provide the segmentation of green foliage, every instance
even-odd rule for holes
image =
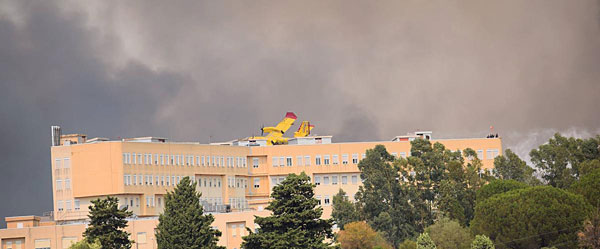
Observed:
[[[417,239],[416,246],[417,249],[435,249],[437,248],[435,243],[434,242],[427,233],[421,233]]]
[[[580,176],[584,176],[585,175],[593,172],[600,168],[600,161],[599,159],[595,159],[593,160],[588,160],[581,163],[580,168]]]
[[[398,249],[416,249],[417,245],[415,241],[406,239],[408,240],[403,241],[399,246]]]
[[[471,249],[495,249],[494,243],[488,237],[484,235],[476,235],[476,236],[471,245]]]
[[[462,227],[459,223],[453,220],[446,218],[441,218],[433,224],[425,229],[425,233],[428,234],[435,243],[436,246],[441,249],[467,249],[470,247],[470,243],[472,239],[470,232],[467,228]]]
[[[378,231],[395,247],[407,238],[414,236],[417,232],[421,217],[416,208],[410,203],[411,198],[416,200],[416,193],[414,187],[410,188],[403,187],[399,182],[402,179],[398,172],[398,168],[392,164],[394,157],[388,153],[383,145],[377,145],[375,148],[367,150],[366,157],[360,161],[358,167],[361,171],[361,176],[363,183],[356,195],[357,204],[361,214],[371,226]]]
[[[93,243],[91,243],[86,240],[82,240],[78,242],[73,244],[68,248],[71,249],[100,249],[102,248],[99,242],[97,241],[96,241]]]
[[[477,191],[477,201],[480,202],[485,200],[497,194],[505,193],[506,192],[517,189],[521,189],[529,187],[527,184],[513,180],[494,180]]]
[[[597,208],[600,208],[600,169],[598,169],[584,176],[578,181],[573,184],[570,188],[571,192],[584,196],[588,203]]]
[[[497,178],[502,179],[509,180],[513,180],[527,183],[531,185],[539,185],[539,180],[532,174],[536,171],[527,165],[525,161],[521,160],[516,154],[509,149],[506,149],[504,155],[497,156],[494,160],[494,174]]]
[[[318,200],[314,198],[313,186],[308,176],[304,172],[299,175],[294,174],[290,174],[281,184],[274,187],[271,196],[272,200],[266,209],[271,211],[273,215],[266,217],[255,217],[255,223],[260,226],[257,233],[255,233],[248,229],[249,235],[243,237],[242,248],[250,249],[259,248],[295,248],[299,249],[314,248],[329,248],[329,243],[323,242],[327,238],[334,238],[331,230],[332,224],[332,220],[325,220],[320,218],[322,213],[322,208],[318,207]]]
[[[600,151],[598,146],[600,145],[600,135],[594,138],[584,139],[577,139],[572,137],[568,138],[561,136],[558,132],[552,137],[547,144],[540,145],[537,149],[533,149],[530,153],[532,163],[543,172],[542,178],[546,180],[551,186],[562,188],[567,188],[580,176],[581,164],[588,160],[600,159]]]
[[[176,249],[225,248],[217,245],[218,238],[221,234],[221,232],[210,227],[215,218],[211,215],[204,215],[202,206],[200,204],[200,200],[201,194],[196,192],[194,182],[188,177],[184,177],[173,191],[166,194],[165,199],[165,207],[164,211],[159,218],[159,223],[156,230],[156,236],[158,248],[165,249]]]
[[[576,195],[560,189],[549,186],[540,186],[522,189],[518,189],[495,195],[477,203],[474,219],[470,225],[474,234],[485,234],[497,243],[497,248],[538,248],[551,245],[562,245],[561,248],[567,248],[574,247],[577,241],[576,231],[580,229],[581,225],[591,209],[582,196]]]
[[[130,233],[121,230],[128,226],[126,219],[132,215],[132,211],[127,211],[128,208],[118,209],[118,198],[109,196],[105,199],[97,199],[91,201],[93,205],[89,206],[89,213],[90,223],[84,233],[87,243],[99,242],[103,248],[120,249],[127,249],[131,248],[132,241],[129,238]]]
[[[353,203],[349,201],[347,197],[345,192],[341,189],[339,189],[339,192],[333,197],[332,214],[333,219],[340,229],[344,229],[345,224],[356,221],[360,220],[359,215]]]

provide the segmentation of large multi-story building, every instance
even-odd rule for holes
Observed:
[[[494,157],[502,153],[501,138],[451,139],[433,139],[431,132],[419,132],[405,136],[399,136],[389,141],[342,143],[332,143],[332,136],[309,136],[289,139],[288,144],[267,146],[266,141],[249,138],[225,143],[206,144],[182,142],[169,142],[166,138],[149,137],[125,139],[114,141],[103,138],[88,139],[84,134],[60,135],[60,128],[53,126],[53,145],[51,149],[52,182],[54,209],[49,217],[26,216],[6,218],[7,229],[0,230],[1,248],[66,248],[71,243],[80,239],[85,227],[88,207],[91,200],[107,196],[117,196],[121,204],[136,214],[127,227],[136,243],[135,248],[155,248],[154,231],[158,216],[164,208],[164,195],[169,191],[184,177],[188,176],[195,180],[197,190],[202,193],[201,201],[206,212],[212,213],[216,216],[214,226],[223,232],[219,243],[230,248],[238,248],[246,227],[254,229],[253,215],[269,215],[264,209],[268,204],[271,189],[285,179],[288,174],[306,172],[316,186],[315,195],[323,207],[325,219],[330,217],[332,197],[342,188],[352,201],[361,184],[360,173],[357,166],[367,150],[378,144],[384,145],[391,154],[400,157],[406,157],[410,151],[410,141],[416,138],[423,138],[442,143],[450,150],[474,149],[482,160],[484,169],[492,169]]]

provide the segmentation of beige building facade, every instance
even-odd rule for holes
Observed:
[[[158,216],[164,208],[164,195],[173,189],[182,178],[188,176],[195,180],[197,190],[202,193],[201,202],[205,210],[215,215],[214,227],[224,232],[219,243],[230,248],[238,248],[246,227],[254,229],[254,215],[264,216],[269,214],[264,208],[268,205],[270,191],[289,174],[305,172],[316,186],[315,197],[319,200],[324,211],[323,218],[330,218],[332,198],[340,189],[344,190],[352,201],[361,184],[360,173],[357,166],[367,150],[381,143],[394,156],[405,157],[410,155],[410,141],[417,138],[429,139],[433,142],[440,142],[453,151],[471,148],[475,150],[482,161],[484,169],[492,169],[494,157],[502,154],[501,138],[449,139],[434,140],[430,131],[395,137],[392,141],[341,143],[331,143],[331,136],[314,136],[290,139],[288,145],[265,146],[261,141],[241,140],[232,142],[212,144],[169,142],[165,138],[147,137],[111,141],[103,138],[87,139],[86,135],[80,134],[60,135],[60,130],[53,129],[53,145],[51,149],[53,208],[51,218],[31,216],[6,218],[8,228],[0,230],[1,248],[66,248],[67,244],[81,239],[81,233],[85,230],[88,207],[94,199],[110,196],[119,198],[120,205],[132,211],[136,215],[130,220],[128,229],[136,243],[135,248],[155,248],[154,232]]]

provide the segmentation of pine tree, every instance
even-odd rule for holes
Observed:
[[[218,237],[221,236],[221,232],[210,227],[215,218],[211,215],[204,215],[202,206],[200,204],[200,194],[196,192],[195,185],[188,177],[184,177],[176,187],[173,192],[168,192],[165,197],[165,206],[164,213],[159,216],[159,223],[157,227],[156,234],[158,248],[163,249],[201,249],[225,248],[217,245]]]
[[[285,249],[329,248],[329,243],[323,242],[327,238],[332,238],[333,236],[331,229],[333,221],[321,219],[322,211],[322,207],[317,207],[318,201],[314,198],[313,185],[309,182],[309,178],[304,172],[299,175],[294,174],[290,174],[281,184],[274,187],[271,196],[272,200],[266,209],[271,211],[273,215],[266,217],[255,217],[255,223],[260,226],[256,234],[249,230],[249,234],[243,238],[242,248],[251,249]]]
[[[126,218],[130,217],[133,213],[125,208],[121,209],[118,208],[118,198],[109,196],[105,199],[101,199],[91,200],[92,204],[89,208],[90,211],[88,216],[91,220],[88,227],[84,232],[84,236],[89,243],[99,242],[102,248],[121,249],[127,249],[131,248],[132,241],[129,238],[129,233],[123,230],[127,225]]]

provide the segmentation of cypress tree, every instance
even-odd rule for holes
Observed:
[[[225,248],[217,245],[218,238],[222,233],[218,230],[211,228],[211,225],[214,220],[213,215],[203,215],[203,208],[200,204],[200,199],[201,194],[196,192],[194,183],[188,177],[184,177],[176,187],[173,192],[168,192],[165,197],[165,207],[164,212],[159,217],[159,224],[156,231],[157,244],[159,249],[204,249]]]
[[[333,221],[321,219],[322,211],[322,207],[317,207],[318,201],[314,198],[313,185],[309,182],[309,178],[304,172],[299,175],[291,174],[279,185],[274,187],[271,195],[272,200],[266,209],[271,211],[273,215],[266,217],[255,217],[255,223],[260,226],[256,234],[249,230],[249,234],[243,238],[242,248],[251,249],[284,249],[329,248],[329,243],[324,242],[325,239],[333,237],[331,229]]]
[[[127,249],[131,248],[132,241],[129,238],[129,233],[121,229],[127,227],[127,223],[126,218],[131,216],[132,212],[127,210],[126,208],[118,209],[118,198],[109,196],[105,199],[101,199],[91,200],[92,204],[89,208],[90,211],[88,216],[91,221],[84,233],[85,240],[89,243],[99,242],[102,248],[121,249]]]

